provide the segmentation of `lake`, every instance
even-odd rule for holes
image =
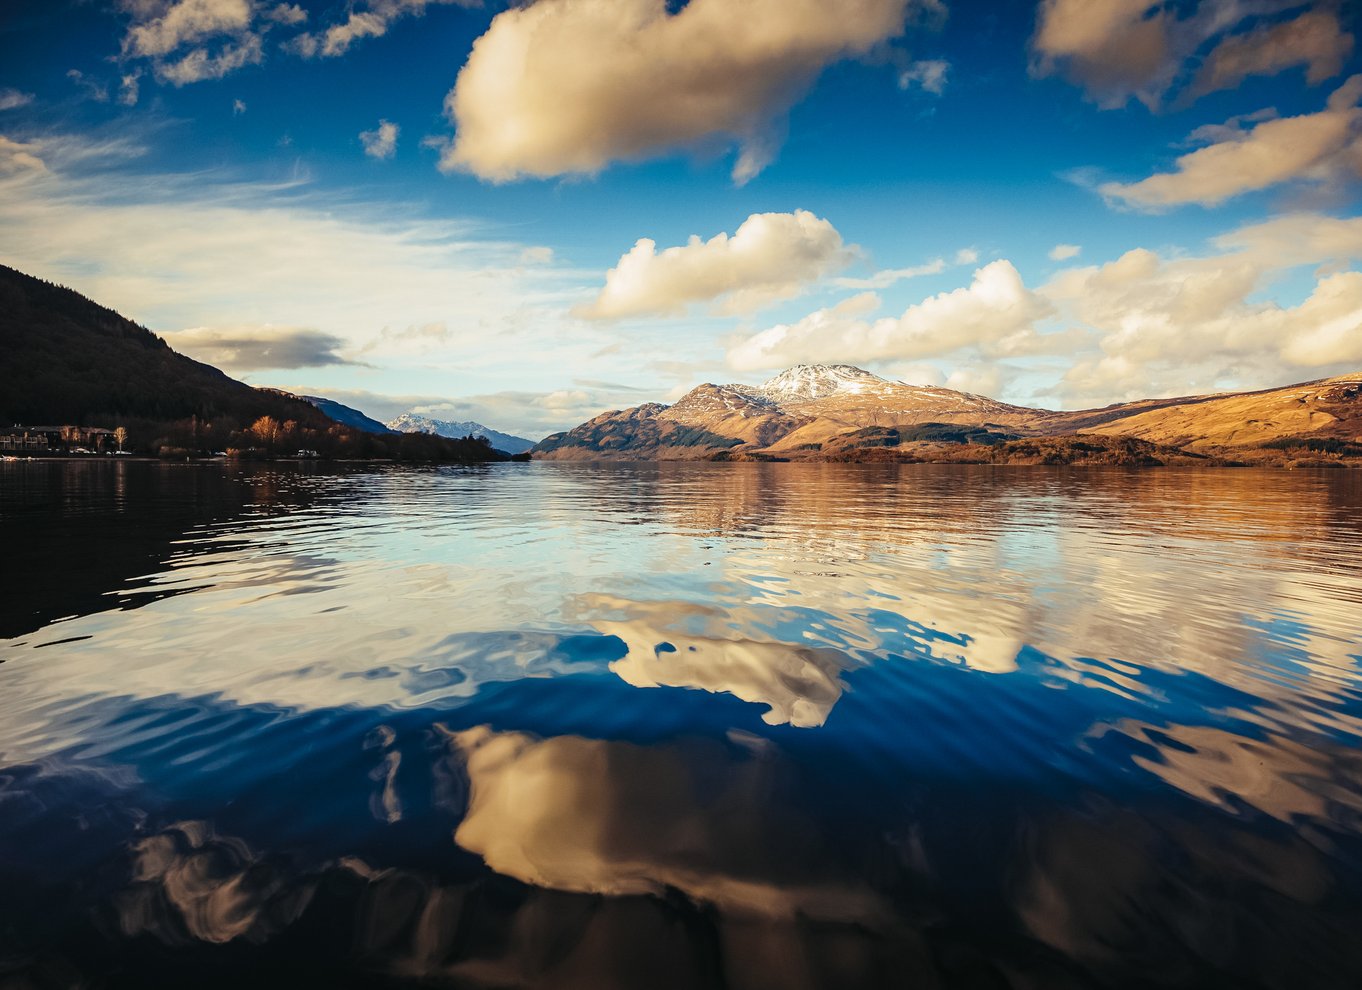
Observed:
[[[0,464],[0,987],[370,986],[547,987],[1358,987],[1362,969],[1362,473],[801,464],[515,464],[453,469],[46,462]]]

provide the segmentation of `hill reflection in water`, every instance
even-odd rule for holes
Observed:
[[[1340,473],[1103,471],[809,464],[513,465],[457,470],[346,470],[50,464],[0,466],[0,520],[12,536],[0,670],[0,976],[38,985],[361,984],[430,981],[459,986],[1353,986],[1362,980],[1362,774],[1358,669],[1362,647],[1362,475]]]

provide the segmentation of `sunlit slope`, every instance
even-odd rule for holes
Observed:
[[[1180,400],[1174,404],[1139,410],[1087,428],[1085,432],[1132,436],[1153,442],[1197,450],[1259,446],[1286,438],[1307,437],[1355,440],[1362,438],[1362,373],[1256,392],[1204,396]]]
[[[535,448],[536,456],[560,459],[701,459],[715,456],[844,457],[859,449],[893,447],[931,454],[941,448],[966,444],[996,444],[1020,438],[1071,436],[1082,433],[1124,436],[1193,452],[1233,452],[1296,439],[1354,441],[1362,434],[1362,374],[1255,392],[1142,400],[1097,409],[1057,411],[1011,405],[987,397],[939,387],[894,382],[846,365],[804,365],[788,370],[760,386],[701,384],[671,406],[649,403],[626,410],[606,412],[569,431],[548,437]]]

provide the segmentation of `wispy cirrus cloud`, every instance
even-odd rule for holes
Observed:
[[[345,19],[316,32],[298,35],[290,41],[288,47],[305,58],[341,56],[348,52],[352,46],[363,39],[380,37],[387,33],[393,22],[406,17],[424,15],[428,7],[448,5],[471,7],[480,5],[480,0],[361,0],[351,6]]]
[[[31,93],[26,93],[12,87],[0,88],[0,111],[15,109],[29,105],[34,102],[35,96]]]
[[[234,367],[324,367],[361,356],[374,375],[410,360],[429,367],[474,368],[501,360],[528,368],[524,352],[553,356],[568,299],[581,291],[551,265],[525,265],[522,255],[534,245],[494,239],[473,222],[454,217],[425,217],[399,204],[370,205],[318,193],[304,177],[274,182],[243,182],[229,175],[147,173],[138,142],[125,138],[101,143],[65,134],[0,140],[0,242],[7,243],[6,264],[71,286],[164,334],[196,328],[197,336],[180,338],[220,354]],[[450,330],[415,354],[403,340],[366,349],[384,327],[440,324]],[[500,335],[544,339],[504,356]]]

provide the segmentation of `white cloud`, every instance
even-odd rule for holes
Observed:
[[[265,16],[270,20],[283,25],[297,25],[305,22],[308,18],[308,13],[303,8],[296,4],[280,3],[266,12]]]
[[[927,92],[936,95],[941,95],[945,92],[950,63],[944,60],[920,60],[912,63],[899,74],[899,85],[901,89],[909,89],[915,85]]]
[[[1339,220],[1305,213],[1259,224],[1224,235],[1213,242],[1223,253],[1206,256],[1165,258],[1150,250],[1136,249],[1107,264],[1067,270],[1039,290],[1069,321],[1088,327],[1097,335],[1098,351],[1077,356],[1056,393],[1070,399],[1098,402],[1215,388],[1226,382],[1279,383],[1285,367],[1322,375],[1352,370],[1362,361],[1362,275],[1350,271],[1317,276],[1311,294],[1296,307],[1261,298],[1263,290],[1288,272],[1308,264],[1324,270],[1362,259],[1362,218]]]
[[[236,35],[244,33],[250,26],[255,12],[251,0],[178,0],[157,16],[130,26],[123,40],[123,54],[134,57],[152,57],[168,55],[183,45],[222,35]]]
[[[345,21],[330,26],[319,32],[299,35],[290,41],[288,47],[305,58],[322,57],[335,57],[343,55],[359,40],[384,36],[394,21],[407,16],[423,16],[428,7],[455,4],[462,6],[476,6],[480,0],[369,0],[352,6]]]
[[[1084,88],[1090,98],[1106,109],[1123,106],[1133,97],[1152,108],[1158,108],[1168,93],[1180,83],[1189,60],[1208,42],[1260,19],[1274,16],[1299,5],[1293,0],[1203,0],[1193,5],[1170,5],[1157,0],[1042,0],[1032,41],[1032,71],[1038,75],[1061,73]],[[1249,72],[1273,72],[1307,60],[1315,73],[1327,68],[1326,54],[1291,61],[1279,56],[1246,54],[1268,41],[1266,31],[1229,37],[1217,49],[1227,78],[1241,66],[1250,65]],[[1324,34],[1316,24],[1309,37]],[[1194,87],[1187,95],[1199,95]]]
[[[0,243],[7,244],[5,264],[68,285],[163,334],[193,327],[241,342],[246,328],[315,328],[338,340],[334,355],[362,355],[366,365],[312,366],[314,390],[326,382],[466,391],[471,381],[485,392],[512,381],[527,392],[562,380],[562,368],[582,364],[601,342],[589,329],[566,333],[565,305],[582,291],[576,274],[521,262],[527,244],[487,239],[471,222],[455,217],[430,217],[403,203],[368,204],[314,191],[305,182],[240,184],[219,175],[147,173],[138,169],[137,147],[125,141],[98,146],[77,138],[50,136],[25,142],[0,139]],[[448,336],[418,350],[401,343],[364,350],[384,326],[422,326],[445,323]],[[558,429],[578,420],[552,420]]]
[[[1339,219],[1303,212],[1234,230],[1211,240],[1212,251],[1202,255],[1165,255],[1138,247],[1105,264],[1065,268],[1035,290],[1028,289],[1012,264],[1000,260],[977,270],[971,285],[925,299],[897,317],[873,319],[882,301],[869,292],[741,340],[728,351],[729,365],[740,370],[763,370],[816,361],[882,364],[899,375],[995,395],[1024,371],[1033,383],[1041,376],[1059,376],[1053,388],[1037,393],[1060,398],[1065,405],[1097,405],[1149,396],[1282,384],[1284,379],[1318,377],[1358,370],[1362,363],[1362,272],[1348,269],[1362,260],[1362,217]],[[1294,304],[1274,300],[1269,292],[1302,269],[1314,271],[1304,300]],[[951,373],[943,376],[926,362],[945,362]]]
[[[125,106],[136,106],[140,93],[140,79],[142,74],[141,70],[135,70],[127,74],[122,75],[120,83],[118,102]]]
[[[296,26],[306,20],[306,11],[294,4],[282,3],[267,7],[258,0],[124,0],[120,5],[132,18],[121,43],[122,61],[145,59],[158,81],[176,86],[223,77],[243,67],[261,63],[264,58],[264,38],[272,31]]]
[[[873,290],[886,288],[905,280],[939,274],[947,270],[949,266],[945,259],[938,257],[924,264],[897,269],[884,269],[864,278],[842,277],[832,279],[831,284],[840,288]],[[978,251],[972,248],[963,248],[956,251],[950,264],[959,265],[974,265],[979,257]]]
[[[740,151],[732,175],[739,184],[755,176],[776,156],[783,117],[827,64],[866,53],[902,33],[908,10],[920,8],[916,0],[741,0],[693,0],[673,14],[665,0],[541,0],[499,13],[475,45],[446,100],[446,112],[457,128],[453,142],[441,157],[442,169],[467,171],[491,181],[597,173],[612,161],[635,161],[678,150],[736,142]]]
[[[883,269],[866,278],[841,277],[832,280],[832,284],[840,288],[853,289],[884,289],[903,280],[937,274],[945,271],[947,266],[944,259],[939,258],[922,265],[898,269]]]
[[[1294,309],[1283,311],[1278,326],[1288,334],[1281,356],[1292,365],[1311,368],[1343,365],[1353,368],[1362,368],[1362,273],[1350,271],[1330,275],[1319,281],[1310,297]]]
[[[25,93],[13,88],[0,88],[0,111],[14,109],[32,104],[34,100],[34,95],[30,93]]]
[[[238,43],[225,46],[215,56],[204,48],[197,48],[174,60],[156,63],[155,70],[158,79],[178,87],[191,83],[211,79],[219,79],[247,65],[260,63],[263,59],[262,41],[258,35],[246,34]]]
[[[1177,158],[1175,171],[1158,174],[1134,183],[1108,182],[1097,190],[1109,199],[1144,208],[1156,209],[1193,203],[1211,207],[1235,196],[1295,180],[1328,181],[1356,177],[1362,170],[1362,111],[1357,104],[1362,95],[1362,75],[1354,76],[1329,97],[1326,109],[1317,113],[1262,121],[1251,129]]]
[[[1343,30],[1336,15],[1331,10],[1306,11],[1295,19],[1279,24],[1261,26],[1254,31],[1225,39],[1207,56],[1190,87],[1189,94],[1194,97],[1216,91],[1236,88],[1250,75],[1274,75],[1292,66],[1305,65],[1307,83],[1314,85],[1338,74],[1353,48],[1354,38]]]
[[[1070,244],[1057,244],[1048,252],[1048,256],[1051,260],[1058,261],[1065,261],[1077,257],[1081,252],[1081,246]]]
[[[242,100],[238,98],[233,100],[232,107],[232,112],[235,117],[245,113],[247,110],[247,104]]]
[[[378,127],[374,130],[361,132],[359,138],[363,146],[364,153],[370,157],[383,160],[392,158],[395,153],[397,140],[400,132],[399,126],[386,120],[380,120]]]
[[[775,369],[803,362],[867,363],[915,360],[973,350],[992,358],[1047,352],[1060,343],[1036,332],[1035,324],[1053,312],[1049,303],[1025,286],[1012,263],[1000,259],[977,270],[968,286],[933,296],[907,308],[900,316],[867,322],[863,317],[879,305],[879,298],[869,293],[850,298],[829,309],[820,310],[791,325],[779,325],[756,334],[728,352],[729,363],[738,370]]]
[[[607,274],[605,284],[594,302],[577,310],[577,315],[598,320],[647,315],[680,315],[692,303],[722,300],[723,312],[747,312],[778,300],[795,297],[822,276],[846,266],[854,255],[831,223],[802,209],[791,213],[752,214],[731,235],[722,232],[705,242],[693,235],[686,245],[658,251],[655,240],[641,238]]]

